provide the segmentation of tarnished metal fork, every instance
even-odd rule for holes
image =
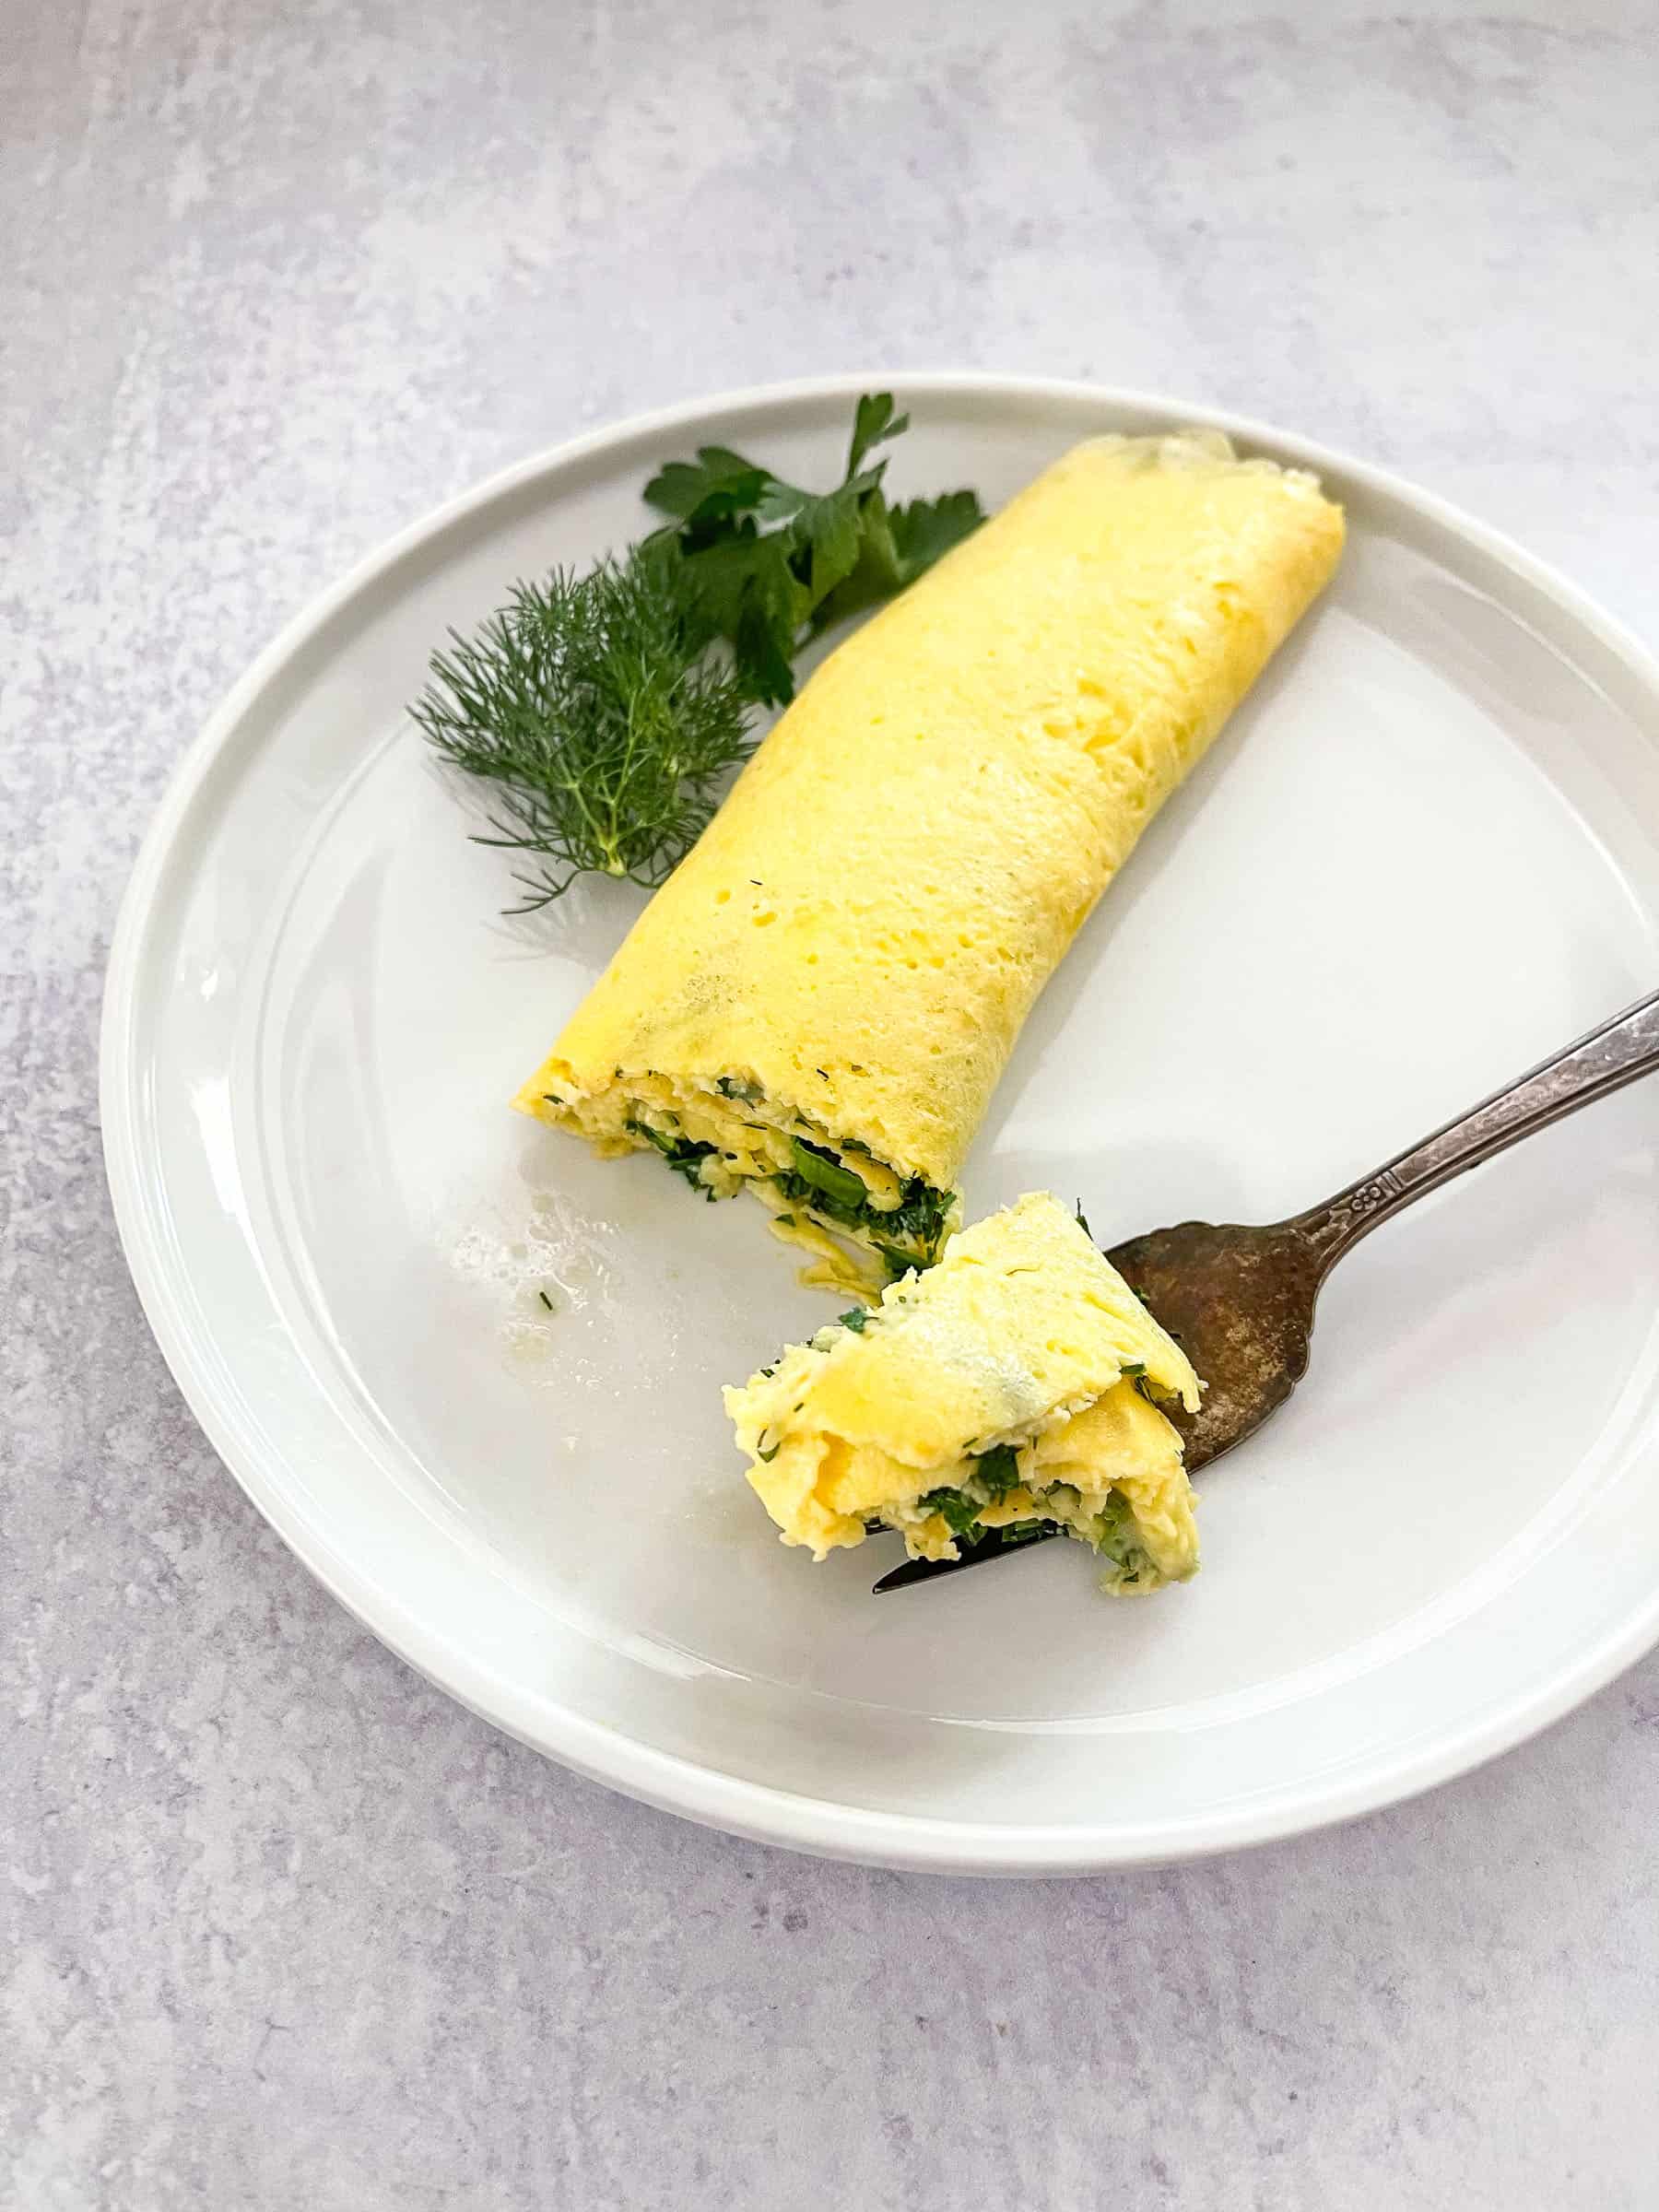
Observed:
[[[1533,1133],[1659,1068],[1659,992],[1639,1002],[1337,1195],[1286,1221],[1262,1228],[1192,1221],[1131,1238],[1106,1255],[1175,1337],[1207,1386],[1197,1415],[1164,1408],[1183,1436],[1186,1466],[1195,1472],[1250,1436],[1288,1399],[1306,1371],[1317,1297],[1331,1270],[1364,1235],[1419,1198]],[[1009,1556],[1046,1538],[1029,1535],[1012,1544],[994,1532],[962,1549],[957,1560],[904,1562],[873,1586],[882,1594]]]

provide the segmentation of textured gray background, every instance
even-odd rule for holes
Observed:
[[[182,1409],[127,1285],[105,1201],[92,1100],[100,975],[127,862],[170,768],[216,697],[276,625],[383,535],[491,468],[617,413],[732,383],[869,362],[1093,374],[1238,406],[1394,465],[1488,517],[1659,635],[1655,16],[1649,6],[1093,6],[1041,1],[394,5],[392,0],[3,0],[4,922],[6,1617],[0,1642],[0,2202],[8,2206],[420,2212],[441,2206],[979,2212],[1135,2205],[1235,2212],[1648,2210],[1659,2202],[1659,1663],[1650,1660],[1547,1737],[1457,1786],[1339,1833],[1188,1870],[1042,1886],[945,1883],[818,1865],[706,1834],[573,1781],[450,1706],[359,1632],[266,1534]]]

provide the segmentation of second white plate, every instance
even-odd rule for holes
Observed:
[[[1654,1097],[1640,1088],[1574,1120],[1414,1212],[1343,1265],[1322,1314],[1312,1376],[1284,1417],[1201,1483],[1205,1571],[1193,1586],[1139,1605],[1101,1600],[1086,1556],[1059,1544],[920,1593],[872,1601],[884,1545],[813,1566],[780,1547],[743,1481],[717,1389],[826,1316],[748,1204],[706,1208],[646,1159],[603,1166],[503,1106],[620,938],[641,895],[585,882],[532,930],[498,921],[511,887],[402,717],[436,641],[488,613],[514,575],[591,557],[640,533],[639,486],[661,460],[717,440],[817,481],[836,469],[859,378],[688,407],[582,441],[489,483],[378,555],[262,657],[185,761],[140,859],[111,963],[101,1093],[112,1183],[133,1273],[174,1373],[228,1465],[302,1559],[396,1650],[481,1713],[579,1770],[691,1817],[801,1847],[914,1866],[1030,1872],[1091,1868],[1253,1842],[1371,1807],[1457,1771],[1559,1713],[1659,1637],[1659,1451],[1654,1391],[1659,1226]],[[1115,885],[1030,1021],[970,1164],[971,1216],[1035,1186],[1081,1198],[1101,1241],[1186,1216],[1268,1220],[1323,1195],[1647,988],[1659,970],[1659,682],[1630,642],[1515,549],[1409,488],[1298,441],[1174,401],[974,377],[891,378],[916,421],[892,465],[902,493],[971,482],[995,504],[1080,435],[1198,420],[1321,473],[1351,518],[1340,580]]]

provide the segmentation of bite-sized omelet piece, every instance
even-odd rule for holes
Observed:
[[[956,1184],[970,1142],[1032,1002],[1153,815],[1197,760],[1335,566],[1343,518],[1309,475],[1236,456],[1219,433],[1194,429],[1161,437],[1096,439],[1076,448],[852,636],[824,664],[759,748],[704,835],[650,904],[515,1103],[611,1155],[651,1145],[694,1185],[717,1197],[753,1188],[784,1233],[814,1247],[823,1276],[858,1285],[836,1256],[851,1243],[873,1281],[932,1261],[957,1218]]]
[[[1201,1386],[1189,1363],[1061,1203],[1037,1193],[952,1236],[935,1267],[888,1287],[873,1311],[855,1310],[724,1395],[740,1445],[751,1457],[748,1478],[788,1544],[808,1547],[816,1557],[862,1542],[873,1524],[900,1531],[912,1557],[953,1559],[958,1539],[991,1529],[1056,1524],[1102,1555],[1111,1592],[1143,1592],[1191,1575],[1198,1565],[1196,1527],[1179,1434],[1155,1401],[1175,1401],[1196,1412]]]

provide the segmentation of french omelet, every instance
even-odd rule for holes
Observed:
[[[700,841],[652,901],[514,1103],[612,1155],[649,1146],[710,1197],[755,1190],[782,1232],[818,1253],[817,1277],[861,1288],[933,1260],[959,1216],[956,1181],[987,1101],[1033,1001],[1157,809],[1187,774],[1335,568],[1344,519],[1311,476],[1237,455],[1218,432],[1187,431],[1157,438],[1099,438],[1078,446],[846,641],[817,672],[755,754]]]
[[[1142,1593],[1191,1576],[1198,1566],[1197,1533],[1180,1437],[1157,1400],[1197,1410],[1201,1385],[1190,1364],[1061,1203],[1037,1193],[950,1237],[936,1265],[888,1287],[872,1310],[856,1309],[724,1394],[739,1445],[750,1455],[748,1478],[787,1543],[809,1547],[817,1559],[882,1527],[900,1532],[912,1557],[954,1559],[959,1537],[1053,1523],[1093,1548],[1106,1563],[1105,1587],[1115,1594]]]

